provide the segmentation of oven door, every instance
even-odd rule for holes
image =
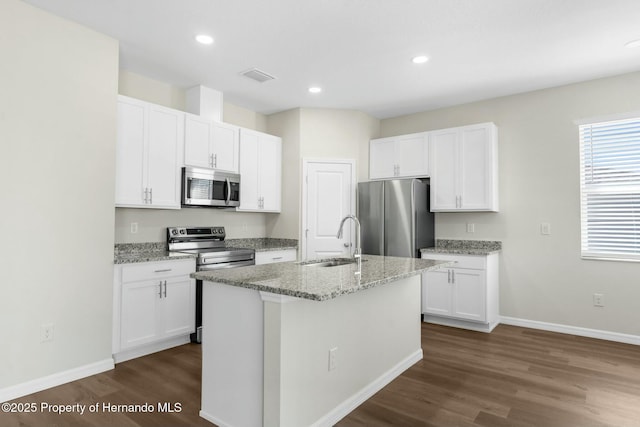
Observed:
[[[250,266],[255,265],[255,260],[247,260],[245,261],[235,261],[215,263],[199,265],[197,268],[198,271],[208,271],[222,269],[233,268],[245,266]]]

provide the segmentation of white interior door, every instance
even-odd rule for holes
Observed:
[[[341,219],[350,214],[355,214],[355,165],[353,161],[309,161],[305,160],[304,169],[306,176],[303,182],[304,187],[303,214],[303,255],[305,259],[315,259],[347,255],[351,253],[354,231],[353,221],[349,220],[344,227],[342,239],[336,237]]]

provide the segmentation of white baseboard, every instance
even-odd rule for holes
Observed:
[[[113,355],[115,363],[119,363],[136,358],[171,348],[189,343],[190,341],[190,335],[181,335],[183,336],[174,337],[164,340],[144,345],[131,349],[118,352]]]
[[[640,336],[613,332],[586,328],[552,323],[524,319],[501,316],[501,323],[510,325],[555,332],[580,336],[618,342],[636,345],[640,345]]]
[[[475,331],[480,332],[490,333],[500,322],[486,323],[482,323],[449,318],[424,314],[424,323],[430,323],[445,326],[461,328]]]
[[[419,349],[400,362],[389,370],[373,381],[339,405],[313,424],[312,427],[331,427],[387,385],[405,371],[419,361],[423,359],[423,350]]]
[[[111,358],[50,375],[1,389],[0,390],[0,402],[4,402],[44,390],[50,388],[94,375],[103,372],[114,369],[114,360]]]
[[[206,412],[202,410],[199,411],[199,416],[208,421],[214,424],[219,427],[232,427],[231,425]]]

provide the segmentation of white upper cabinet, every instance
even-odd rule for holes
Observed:
[[[243,211],[276,212],[281,211],[282,142],[281,138],[252,130],[240,129],[240,173],[241,177],[240,196],[240,207],[236,210]]]
[[[180,170],[184,139],[184,113],[179,111],[123,96],[118,97],[118,107],[116,157],[116,206],[175,209],[180,209]]]
[[[395,176],[396,169],[395,154],[395,138],[381,138],[370,141],[370,160],[369,175],[370,179],[390,178]]]
[[[377,139],[370,141],[370,179],[381,179],[405,177],[424,177],[429,176],[429,140],[427,132]]]
[[[492,122],[429,132],[430,143],[431,199],[431,211],[449,212],[460,211],[498,211],[498,196],[497,127]]]
[[[210,121],[200,116],[186,113],[185,124],[185,133],[184,164],[191,166],[210,168],[236,173],[239,171],[239,127],[224,123]]]

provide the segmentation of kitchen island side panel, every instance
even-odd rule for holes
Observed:
[[[422,358],[420,312],[421,278],[417,275],[363,291],[322,302],[303,300],[282,304],[265,303],[265,320],[269,322],[270,316],[279,317],[280,325],[280,366],[265,366],[266,371],[279,371],[280,393],[279,422],[270,422],[265,418],[265,426],[295,427],[300,426],[331,426],[354,408],[353,404],[372,395],[416,361]],[[335,349],[335,368],[329,369],[329,351]],[[265,390],[270,393],[269,383],[265,383]]]
[[[258,291],[211,282],[203,282],[202,382],[202,391],[200,416],[217,425],[238,427],[262,425],[263,411],[263,345],[264,339],[263,302]]]
[[[268,427],[331,426],[365,400],[422,357],[420,333],[420,306],[421,276],[417,275],[326,301],[315,301],[280,295],[212,282],[203,282],[203,334],[202,403],[200,416],[220,426],[264,426]],[[329,367],[329,353],[334,348],[335,367]]]

